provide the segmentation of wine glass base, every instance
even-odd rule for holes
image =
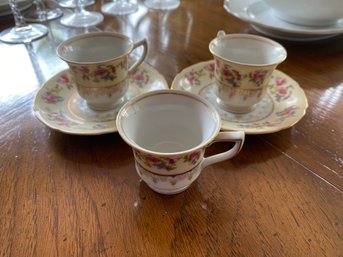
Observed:
[[[115,1],[117,2],[112,2],[102,5],[101,10],[104,13],[110,15],[124,15],[136,12],[138,10],[138,6],[137,3],[133,3],[128,1]]]
[[[58,3],[59,6],[65,8],[69,8],[73,9],[77,7],[76,2],[75,0],[59,0]],[[82,0],[81,3],[82,6],[85,7],[90,6],[94,4],[95,4],[95,0]]]
[[[180,4],[180,0],[145,0],[144,3],[148,8],[160,10],[172,10],[178,8]]]
[[[63,11],[61,9],[57,8],[53,9],[47,9],[41,12],[35,11],[37,10],[32,10],[24,13],[23,16],[26,21],[31,22],[40,22],[57,19],[63,15]]]
[[[61,24],[68,27],[84,28],[98,25],[102,22],[104,18],[102,14],[96,12],[80,11],[82,12],[73,13],[68,15],[64,15],[61,20]]]
[[[0,33],[0,39],[2,42],[14,44],[26,43],[30,43],[32,41],[37,40],[47,35],[49,31],[47,27],[43,25],[39,24],[30,24],[20,27],[16,27],[10,28],[5,30]]]

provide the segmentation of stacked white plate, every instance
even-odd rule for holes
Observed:
[[[12,14],[10,6],[8,0],[0,0],[0,17],[3,16],[11,15]],[[23,10],[27,9],[33,4],[33,0],[17,0],[17,3],[19,10],[23,11]]]
[[[343,17],[333,24],[329,26],[322,26],[318,27],[314,26],[306,26],[289,23],[280,19],[274,15],[270,7],[261,0],[224,0],[224,6],[225,10],[236,17],[251,24],[251,25],[257,32],[276,38],[295,41],[313,41],[333,37],[343,32]]]

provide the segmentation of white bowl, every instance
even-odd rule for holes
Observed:
[[[343,0],[264,0],[272,9],[276,16],[283,20],[291,23],[309,26],[327,26],[331,25],[335,23],[341,18],[343,18]]]

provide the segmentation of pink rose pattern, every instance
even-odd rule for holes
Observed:
[[[200,157],[201,153],[201,151],[196,151],[186,156],[184,156],[176,158],[160,157],[156,157],[150,154],[144,154],[138,151],[134,151],[136,157],[140,160],[148,167],[152,167],[156,168],[160,170],[164,170],[171,171],[176,169],[177,168],[176,164],[180,161],[183,161],[183,163],[196,164]]]
[[[53,88],[49,88],[43,93],[42,98],[45,103],[49,104],[53,104],[64,101],[64,99],[61,95],[60,97],[60,93],[63,89],[65,87],[70,90],[71,88],[72,90],[73,85],[70,78],[66,74],[62,74],[57,80],[58,82]]]
[[[219,76],[223,77],[225,82],[233,86],[234,87],[239,87],[242,79],[244,78],[237,70],[231,69],[229,65],[225,64],[222,68],[217,70]]]
[[[59,126],[66,127],[70,127],[77,126],[78,124],[68,119],[64,112],[59,111],[57,112],[52,111],[48,113],[47,116],[50,121],[52,121]],[[101,124],[95,124],[93,127],[93,129],[100,130],[106,128],[106,127]]]
[[[279,116],[279,118],[271,122],[267,121],[263,122],[258,122],[247,124],[243,124],[239,125],[239,127],[247,129],[262,129],[267,127],[271,127],[270,128],[279,126],[283,121],[290,117],[295,116],[298,108],[297,106],[290,106],[281,111],[275,113],[278,118]]]
[[[268,71],[266,70],[257,70],[248,74],[249,78],[250,81],[255,83],[258,87],[259,86],[263,85],[265,79]]]
[[[206,65],[202,68],[198,70],[192,70],[184,75],[189,84],[194,85],[201,85],[201,80],[200,78],[204,76],[208,76],[211,80],[214,76],[215,64],[212,62]]]
[[[69,121],[63,112],[51,112],[47,114],[49,115],[48,116],[49,120],[54,121],[57,125],[61,126],[68,127],[73,124]]]
[[[147,71],[143,69],[137,69],[133,70],[130,76],[130,83],[135,84],[140,88],[142,88],[148,84],[150,80],[150,75],[149,77],[148,71]]]
[[[286,79],[284,78],[276,77],[275,79],[274,77],[276,87],[271,88],[271,93],[273,94],[276,101],[279,102],[287,100],[292,96],[292,93],[293,85],[288,83]]]
[[[248,79],[249,81],[254,83],[256,87],[259,87],[263,85],[266,78],[266,76],[268,72],[267,70],[255,70],[246,74],[243,74],[238,71],[234,69],[229,65],[225,64],[221,66],[220,65],[218,61],[216,61],[216,65],[220,68],[217,71],[219,77],[223,78],[223,81],[233,86],[234,87],[240,87],[242,82],[244,79]]]
[[[115,80],[118,76],[118,70],[122,69],[127,66],[126,65],[126,60],[121,62],[116,65],[108,64],[110,65],[98,65],[94,68],[96,69],[91,69],[87,66],[72,66],[71,69],[76,73],[81,73],[83,81],[84,80],[89,80],[95,82],[107,81],[111,81]]]

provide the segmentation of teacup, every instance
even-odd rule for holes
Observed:
[[[175,90],[158,90],[140,95],[126,103],[119,111],[116,122],[118,131],[123,140],[132,147],[137,171],[139,175],[152,190],[164,194],[175,194],[186,190],[199,175],[203,169],[209,165],[232,158],[241,150],[244,140],[244,131],[220,132],[220,117],[216,110],[209,102],[197,95],[185,91]],[[211,143],[220,141],[236,143],[230,150],[204,158],[205,150]]]
[[[343,18],[343,0],[327,0],[323,1],[303,0],[264,0],[268,6],[270,6],[275,15],[281,19],[287,22],[301,25],[312,26],[329,26],[336,23],[338,19]]]
[[[215,70],[214,74],[215,82],[215,92],[217,97],[217,101],[220,106],[227,111],[237,113],[244,113],[252,111],[258,102],[262,100],[265,94],[271,75],[278,65],[286,59],[287,53],[284,47],[278,43],[270,39],[260,36],[245,34],[226,34],[222,31],[219,31],[216,38],[210,42],[209,47],[210,51],[213,55],[215,63]]]
[[[65,41],[60,44],[57,49],[57,55],[68,64],[77,86],[77,90],[80,96],[86,100],[88,106],[92,109],[99,111],[103,111],[112,109],[123,102],[123,98],[128,89],[128,76],[138,65],[142,63],[146,56],[148,47],[145,39],[134,43],[127,37],[120,34],[109,32],[95,32],[76,36]],[[138,60],[129,66],[129,56],[132,51],[139,47],[143,47],[143,51]]]

